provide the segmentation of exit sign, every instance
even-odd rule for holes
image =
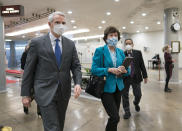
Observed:
[[[1,16],[6,17],[22,16],[24,15],[24,6],[18,5],[11,5],[7,6],[1,6],[0,8],[1,12]]]

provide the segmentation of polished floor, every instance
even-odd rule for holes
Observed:
[[[124,120],[122,116],[123,112],[122,106],[121,104],[120,114],[121,118],[118,127],[118,131],[182,131],[182,84],[169,84],[173,91],[172,93],[164,93],[163,89],[164,83],[158,81],[158,72],[155,70],[149,70],[149,84],[142,84],[142,88],[143,94],[140,106],[141,106],[141,110],[139,113],[134,110],[134,106],[131,104],[131,111],[132,115],[129,120]],[[41,119],[37,117],[36,112],[36,105],[34,101],[30,110],[29,116],[23,113],[20,94],[20,83],[22,82],[18,82],[14,84],[8,84],[7,87],[8,92],[0,94],[0,125],[12,126],[13,131],[43,131],[42,123]],[[108,118],[102,106],[100,101],[86,98],[82,97],[76,100],[72,97],[70,100],[69,107],[68,107],[64,131],[104,131],[105,126]],[[133,99],[132,91],[130,91],[130,99],[132,104]],[[182,71],[180,71],[180,78],[182,81]]]

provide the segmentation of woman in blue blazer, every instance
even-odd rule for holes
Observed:
[[[116,47],[117,44],[120,39],[120,34],[118,30],[114,27],[110,26],[105,29],[104,34],[104,38],[103,38],[106,44],[105,46],[97,48],[94,54],[92,66],[91,70],[92,74],[96,75],[97,76],[106,76],[106,82],[104,88],[104,92],[102,95],[101,100],[104,107],[106,111],[109,116],[108,122],[106,127],[106,131],[117,131],[117,126],[120,118],[119,115],[119,111],[121,99],[121,91],[123,90],[124,86],[122,77],[120,77],[122,73],[126,76],[129,75],[129,69],[126,70],[124,66],[122,66],[122,64],[125,58],[124,52],[120,49]],[[103,62],[103,56],[104,58],[104,65]]]

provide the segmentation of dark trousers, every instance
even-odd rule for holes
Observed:
[[[140,101],[142,96],[141,87],[141,83],[134,83],[132,79],[130,78],[125,78],[128,79],[124,81],[125,88],[124,89],[122,94],[122,98],[123,106],[125,113],[128,112],[130,112],[129,96],[129,90],[131,85],[133,89],[134,98],[135,96],[134,100],[134,104],[137,105],[138,105]]]
[[[119,91],[118,87],[115,92],[116,93],[103,93],[102,97],[101,98],[102,103],[106,111],[109,116],[109,117],[106,128],[105,130],[108,131],[117,131],[117,126],[119,122],[120,119],[119,114],[120,105],[121,99],[121,91]]]
[[[58,87],[58,89],[53,100],[52,101],[48,106],[44,107],[40,106],[41,113],[43,121],[44,129],[44,131],[63,131],[64,127],[64,126],[66,111],[68,105],[69,99],[68,100],[64,100],[62,97],[60,89],[62,87]]]
[[[168,89],[168,84],[171,77],[171,71],[169,66],[165,66],[166,76],[165,90]]]

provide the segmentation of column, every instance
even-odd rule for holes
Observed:
[[[6,92],[6,80],[5,65],[5,52],[4,43],[5,45],[4,36],[4,22],[2,17],[0,15],[0,93],[5,92]]]
[[[10,55],[9,66],[10,68],[14,68],[17,67],[16,54],[15,43],[16,42],[12,41],[10,43]]]
[[[171,45],[171,41],[178,41],[179,39],[179,34],[177,31],[176,33],[171,31],[171,29],[170,29],[172,24],[174,24],[174,23],[179,21],[179,16],[176,15],[177,12],[179,15],[178,8],[167,8],[169,9],[165,9],[164,12],[164,45]],[[177,60],[176,61],[174,65],[174,67],[172,77],[170,81],[173,82],[178,83],[179,81],[179,67],[178,54],[172,54],[173,59]]]

